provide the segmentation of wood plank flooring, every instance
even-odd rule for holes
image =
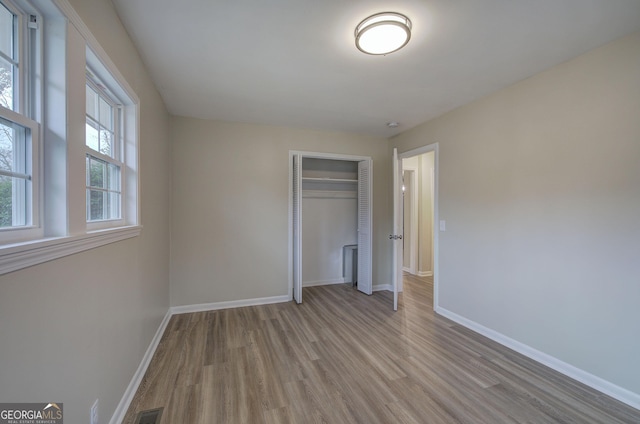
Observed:
[[[392,295],[386,291],[367,296],[352,289],[351,284],[304,288],[304,304],[288,303],[179,315],[172,318],[123,423],[132,424],[138,411],[164,407],[161,424],[263,423],[558,423],[640,423],[640,412],[547,368],[435,314],[432,308],[432,281],[406,275],[398,313],[392,312]]]

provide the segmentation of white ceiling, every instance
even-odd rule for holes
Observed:
[[[210,119],[354,132],[385,137],[392,136],[491,92],[509,85],[619,37],[640,29],[640,0],[401,0],[377,1],[349,0],[112,0],[118,13],[137,47],[171,114]],[[367,16],[382,11],[394,11],[406,14],[413,22],[412,39],[403,50],[386,56],[368,56],[355,49],[353,32],[356,25]],[[384,124],[397,120],[401,126],[392,130]]]

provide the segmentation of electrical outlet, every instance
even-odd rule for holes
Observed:
[[[91,408],[90,415],[90,424],[98,424],[98,400],[97,398]]]

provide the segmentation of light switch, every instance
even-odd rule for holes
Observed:
[[[439,223],[439,228],[441,232],[442,232],[446,231],[446,221],[444,220],[440,220]]]

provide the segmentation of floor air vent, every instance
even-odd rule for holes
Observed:
[[[159,408],[157,409],[143,411],[139,412],[136,419],[134,423],[137,424],[160,424],[160,419],[162,415],[163,408]]]

